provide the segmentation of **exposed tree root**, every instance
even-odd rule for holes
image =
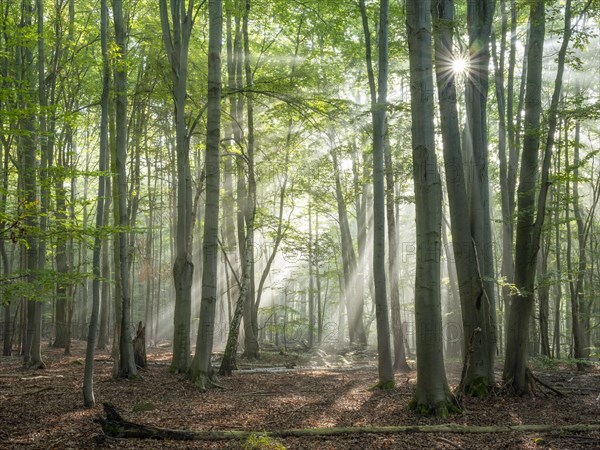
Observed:
[[[549,390],[558,396],[564,396],[565,394],[561,392],[547,383],[543,381],[536,377],[530,369],[526,369],[527,389],[525,392],[516,389],[513,382],[513,379],[506,380],[502,386],[501,386],[500,390],[510,393],[518,395],[529,395],[536,396],[537,392],[542,392],[545,396],[546,393],[538,389],[538,385],[542,386]]]
[[[556,394],[558,396],[564,397],[564,393],[563,393],[550,385],[544,382],[537,377],[531,372],[530,371],[530,375],[533,380],[534,381],[540,385],[548,389],[552,392]]]
[[[600,431],[600,424],[580,424],[559,426],[555,425],[543,425],[469,426],[454,424],[443,424],[441,425],[387,426],[319,428],[276,430],[268,433],[271,437],[335,436],[339,435],[366,434],[430,433],[447,433],[466,434],[489,433],[530,432],[537,433],[564,433],[587,432]],[[174,430],[139,424],[125,420],[116,410],[113,405],[105,403],[104,408],[106,418],[98,418],[97,422],[101,425],[105,435],[111,438],[131,438],[188,441],[192,440],[205,441],[236,439],[246,439],[257,431],[206,431]]]

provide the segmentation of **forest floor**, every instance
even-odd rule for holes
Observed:
[[[169,348],[152,348],[148,350],[149,365],[138,381],[116,381],[111,378],[112,362],[107,352],[97,352],[95,366],[95,390],[98,407],[91,409],[84,408],[81,394],[85,342],[74,342],[71,356],[64,356],[62,350],[44,347],[44,357],[48,368],[36,372],[24,370],[19,357],[0,357],[0,448],[135,448],[179,448],[220,449],[251,448],[247,443],[234,440],[208,442],[204,441],[186,442],[104,438],[96,420],[102,413],[102,402],[111,402],[128,421],[173,429],[224,431],[229,430],[253,430],[259,432],[295,428],[454,424],[477,426],[540,424],[556,426],[600,423],[600,369],[598,365],[581,374],[571,366],[537,367],[536,376],[566,394],[562,397],[540,392],[534,398],[518,398],[499,395],[483,400],[466,399],[464,414],[444,420],[418,416],[408,411],[407,406],[415,390],[416,372],[396,375],[396,389],[388,391],[369,391],[377,381],[376,359],[370,354],[335,356],[315,353],[311,356],[267,354],[256,364],[240,361],[241,370],[219,381],[223,388],[202,393],[181,376],[168,373]],[[292,449],[594,449],[600,448],[600,432],[524,433],[518,432],[471,434],[439,433],[361,434],[321,437],[290,437],[277,439],[285,448]],[[449,381],[453,388],[458,383],[459,365],[450,363]]]

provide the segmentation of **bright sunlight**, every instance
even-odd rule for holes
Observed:
[[[463,55],[459,55],[455,58],[453,58],[452,63],[452,70],[456,75],[460,75],[465,74],[468,68],[468,62],[467,58]]]

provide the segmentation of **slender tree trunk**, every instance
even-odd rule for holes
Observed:
[[[540,128],[543,44],[545,33],[545,0],[539,0],[531,6],[530,25],[530,45],[528,57],[526,105],[525,116],[525,130],[518,197],[517,250],[515,265],[516,270],[515,283],[517,293],[513,298],[518,300],[518,307],[514,303],[511,307],[507,350],[503,378],[508,387],[518,394],[522,394],[530,392],[527,362],[528,321],[533,309],[533,297],[537,258],[546,210],[546,203],[549,186],[549,174],[558,118],[558,109],[567,52],[572,31],[571,25],[572,1],[568,0],[565,5],[565,13],[563,39],[558,54],[558,67],[551,100],[547,115],[548,131],[546,138],[541,174],[540,187],[537,202],[535,196],[538,166],[538,150],[540,142]],[[538,208],[534,222],[534,207]]]
[[[2,164],[2,189],[0,189],[0,216],[3,217],[6,211],[6,204],[9,182],[9,158],[10,147],[7,142],[3,141],[0,150],[0,164]],[[8,299],[4,299],[5,303],[3,307],[4,315],[3,342],[3,356],[11,356],[12,352],[12,332],[16,325],[11,320],[11,305],[12,301],[8,301]],[[4,239],[0,239],[0,260],[2,264],[2,275],[7,278],[10,274],[11,269]],[[5,221],[0,218],[0,229],[4,229]]]
[[[540,352],[542,356],[550,357],[549,326],[549,292],[550,288],[547,271],[548,269],[548,258],[550,247],[550,235],[545,236],[545,241],[541,249],[541,257],[539,265],[538,283],[539,323],[539,327],[540,333],[539,338],[540,348]]]
[[[208,90],[207,124],[206,145],[206,200],[203,247],[203,266],[200,320],[197,339],[196,352],[190,368],[190,377],[201,390],[205,390],[212,374],[211,357],[213,343],[214,321],[217,297],[218,230],[219,216],[220,174],[220,160],[221,84],[221,62],[222,18],[222,0],[209,0]]]
[[[166,0],[160,0],[160,12],[163,37],[171,69],[171,91],[174,103],[177,165],[177,204],[176,255],[173,270],[173,276],[175,287],[175,302],[172,370],[176,372],[186,372],[190,362],[190,343],[191,291],[194,268],[191,255],[192,213],[192,191],[189,155],[189,139],[185,111],[187,91],[188,51],[194,15],[194,0],[188,0],[187,8],[184,0],[170,0],[171,23],[169,19]]]
[[[316,287],[317,325],[317,341],[320,346],[322,344],[323,332],[324,306],[322,302],[321,289],[320,264],[319,226],[319,215],[317,210],[315,217],[315,231],[314,250],[315,280]]]
[[[578,359],[589,358],[589,345],[586,341],[585,320],[585,304],[584,279],[587,269],[587,260],[586,247],[587,243],[586,228],[581,210],[578,177],[579,179],[580,151],[580,122],[577,118],[575,125],[573,171],[573,212],[577,227],[578,256],[577,273],[569,276],[570,280],[574,278],[573,287],[572,298],[574,350],[574,357]],[[579,362],[577,366],[579,370],[584,370],[584,365]]]
[[[254,120],[254,102],[252,94],[248,92],[246,102],[247,122],[248,126],[247,135],[247,196],[245,208],[245,215],[246,245],[250,245],[254,249],[254,223],[256,212],[256,187],[254,157],[255,145]],[[257,310],[255,301],[254,276],[254,258],[253,253],[251,261],[246,261],[245,265],[249,268],[249,285],[243,312],[244,322],[244,354],[247,358],[254,359],[259,357]],[[243,18],[242,27],[244,62],[244,71],[246,86],[250,87],[253,83],[253,73],[250,58],[249,20],[251,1],[246,0],[246,6]],[[247,249],[244,254],[251,255]]]
[[[374,195],[373,218],[374,222],[373,261],[373,277],[374,277],[379,379],[378,386],[384,389],[392,388],[394,384],[393,365],[391,352],[388,308],[385,254],[385,198],[385,184],[384,153],[386,126],[386,112],[388,73],[388,24],[389,4],[388,0],[381,0],[379,6],[378,61],[378,73],[376,89],[372,67],[371,54],[370,33],[364,0],[360,0],[360,4],[363,21],[363,27],[367,52],[366,57],[369,74],[371,98],[371,111],[373,131],[373,176]],[[391,271],[390,276],[396,278],[395,272]],[[395,246],[389,253],[395,253]]]
[[[115,215],[117,219],[117,223],[121,229],[116,237],[116,244],[119,261],[121,315],[119,346],[119,361],[117,378],[137,378],[137,369],[134,359],[132,337],[130,332],[131,324],[130,301],[131,303],[129,266],[128,257],[128,236],[125,230],[129,225],[127,202],[127,178],[126,169],[127,147],[127,68],[126,64],[127,58],[125,27],[123,17],[123,0],[113,0],[113,8],[115,38],[122,63],[116,66],[115,73],[115,86],[116,108],[115,112],[116,124],[115,160],[116,180],[115,188],[117,201],[115,207]]]
[[[102,236],[98,233],[104,223],[105,189],[106,176],[104,174],[107,168],[108,138],[108,119],[110,76],[110,68],[108,58],[108,11],[107,0],[101,0],[101,48],[103,60],[101,106],[99,165],[100,175],[98,181],[98,192],[96,214],[96,234],[94,242],[92,262],[93,279],[92,284],[92,306],[87,339],[83,386],[84,406],[89,407],[95,407],[95,401],[93,380],[94,358],[94,351],[98,329],[98,320],[100,305],[100,287],[102,244]]]
[[[554,314],[553,347],[552,353],[554,358],[560,359],[561,337],[561,312],[562,290],[562,275],[561,252],[562,244],[561,237],[560,214],[560,200],[561,190],[559,185],[555,185],[552,192],[554,197],[554,232],[555,248],[556,270],[556,280],[554,281],[555,289]],[[559,132],[559,144],[557,147],[557,153],[555,159],[555,174],[560,173],[561,153],[561,142],[562,126]]]
[[[110,305],[110,295],[111,285],[110,281],[111,275],[109,247],[110,247],[108,238],[102,248],[101,257],[102,263],[101,304],[99,329],[97,349],[101,350],[105,350],[108,344]],[[112,200],[111,177],[105,177],[105,196],[102,200],[104,203],[103,226],[106,227],[110,225],[110,211]],[[109,145],[107,143],[107,151],[105,157],[105,166],[108,167],[108,149]]]

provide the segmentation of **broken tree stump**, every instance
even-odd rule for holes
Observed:
[[[140,368],[146,368],[147,366],[146,348],[145,335],[145,325],[144,327],[141,321],[140,321],[137,328],[136,335],[133,341],[134,353],[134,358],[136,366]]]

